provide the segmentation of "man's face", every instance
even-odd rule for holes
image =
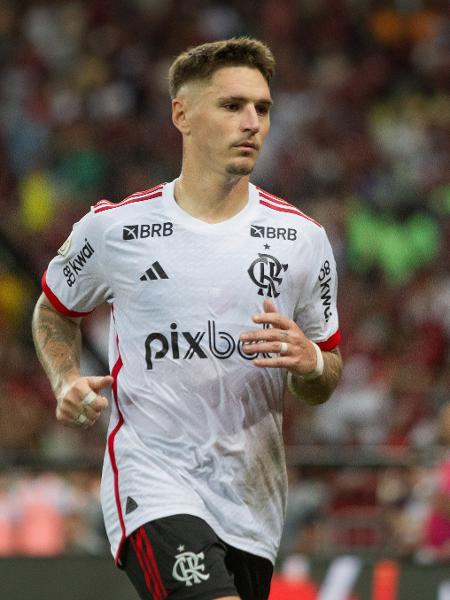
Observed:
[[[184,150],[189,161],[189,153],[193,154],[197,162],[209,169],[230,175],[245,176],[252,172],[270,126],[269,112],[272,102],[268,84],[259,70],[247,67],[225,67],[215,72],[209,81],[188,83],[180,95],[184,97],[187,127],[184,133]]]

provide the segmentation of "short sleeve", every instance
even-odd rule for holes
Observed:
[[[107,274],[103,266],[103,236],[98,217],[91,211],[73,226],[72,232],[64,243],[59,249],[57,255],[50,263],[42,278],[42,288],[49,301],[58,311],[67,316],[76,317],[83,316],[91,312],[99,305],[113,297],[107,278]]]
[[[322,350],[331,350],[340,344],[340,337],[337,306],[337,276],[336,265],[331,246],[324,230],[320,229],[321,237],[316,241],[318,250],[314,252],[314,257],[310,271],[308,300],[297,308],[295,316],[296,322],[308,338],[319,345]]]

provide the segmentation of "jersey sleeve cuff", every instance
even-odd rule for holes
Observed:
[[[80,312],[71,310],[66,307],[53,292],[48,285],[46,276],[47,272],[46,270],[42,275],[41,284],[42,290],[45,295],[54,308],[59,312],[65,316],[72,317],[81,317],[85,316],[89,314],[94,311]]]
[[[335,333],[326,340],[322,341],[315,342],[319,347],[322,351],[330,351],[332,350],[340,344],[341,339],[341,335],[339,330],[338,329]]]

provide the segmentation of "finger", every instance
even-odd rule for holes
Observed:
[[[278,340],[288,341],[287,331],[275,328],[269,328],[267,329],[260,329],[244,332],[240,335],[240,339],[245,342],[273,341]]]
[[[278,311],[273,302],[269,299],[265,299],[263,303],[263,309],[265,313],[277,313]]]
[[[90,419],[84,412],[84,411],[76,413],[58,409],[56,412],[56,416],[58,421],[65,426],[72,428],[80,429],[81,428],[85,429],[92,426],[96,419]]]
[[[94,418],[91,418],[87,417],[87,419],[81,426],[81,428],[86,430],[87,429],[91,428],[96,422],[98,418],[98,416]]]
[[[289,345],[287,342],[283,341],[279,343],[279,354],[281,354],[286,355],[289,351]]]
[[[95,391],[99,391],[104,388],[111,386],[114,380],[112,376],[106,375],[108,376],[92,376],[86,377],[86,380],[91,389]]]
[[[276,312],[271,312],[269,313],[260,313],[253,315],[252,320],[256,323],[266,323],[280,329],[287,330],[290,328],[291,324],[290,320],[286,317]]]
[[[87,429],[91,427],[95,424],[99,417],[102,411],[95,411],[89,406],[84,408],[73,420],[76,426],[80,427],[83,429]]]
[[[261,353],[279,353],[280,351],[281,344],[278,340],[274,342],[261,342],[253,344],[244,344],[242,347],[243,351],[248,354]]]
[[[98,395],[87,387],[84,390],[76,389],[69,390],[65,395],[58,403],[57,412],[57,419],[61,421],[65,424],[71,424],[77,419],[79,414],[84,414],[90,420],[96,420],[104,408],[108,407],[108,402],[106,398]],[[77,425],[81,425],[79,422]]]
[[[292,357],[285,355],[281,356],[277,355],[270,358],[255,358],[252,362],[255,366],[259,367],[268,368],[288,368],[293,366],[295,361]]]
[[[101,396],[97,396],[96,401],[89,406],[83,407],[83,411],[86,416],[92,421],[97,420],[100,416],[103,410],[107,407],[108,404],[107,399]]]
[[[89,415],[89,408],[93,411],[98,414],[108,406],[108,400],[103,396],[97,394],[91,390],[82,398],[82,405]]]
[[[97,398],[97,394],[92,390],[91,390],[83,397],[82,402],[83,406],[90,406],[96,399]]]
[[[74,420],[75,424],[82,426],[88,421],[88,419],[84,412],[81,412]]]
[[[74,422],[74,414],[68,412],[64,407],[60,407],[58,406],[56,410],[56,417],[57,421],[63,424],[63,425],[75,427],[76,426]]]

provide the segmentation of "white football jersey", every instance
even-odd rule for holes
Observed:
[[[43,276],[43,290],[55,307],[68,316],[84,316],[105,300],[112,308],[109,355],[115,401],[112,407],[102,479],[102,505],[113,554],[118,558],[124,538],[147,521],[184,512],[204,519],[226,543],[274,562],[282,530],[287,487],[282,428],[282,401],[286,378],[286,370],[255,367],[239,341],[240,333],[257,328],[250,317],[261,311],[264,298],[270,298],[281,313],[296,321],[307,336],[328,351],[339,344],[338,317],[336,307],[336,267],[325,229],[292,205],[250,184],[248,203],[243,210],[227,221],[210,225],[189,215],[175,202],[173,182],[131,195],[119,204],[101,201],[75,225],[71,234]]]

